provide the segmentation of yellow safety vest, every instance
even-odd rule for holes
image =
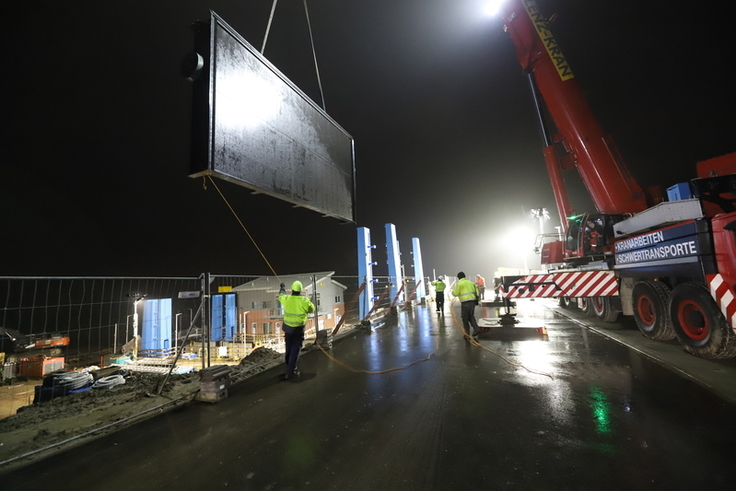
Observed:
[[[299,295],[293,295],[281,294],[278,298],[279,302],[284,306],[284,316],[283,321],[287,326],[296,327],[303,326],[306,324],[308,316],[307,314],[315,311],[315,307],[309,298]]]
[[[463,278],[458,281],[453,291],[453,295],[458,298],[461,302],[472,301],[476,300],[479,296],[479,291],[477,287],[474,283],[470,281],[465,278]]]
[[[434,286],[436,291],[438,292],[442,292],[446,289],[446,285],[443,281],[439,280],[438,281],[432,282],[432,286]]]

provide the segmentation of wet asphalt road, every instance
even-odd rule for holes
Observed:
[[[422,360],[405,369],[379,374],[353,373],[317,350],[304,354],[299,363],[304,376],[300,382],[278,382],[278,368],[231,387],[229,398],[217,404],[197,403],[149,420],[0,477],[0,490],[336,490],[713,490],[732,489],[736,480],[736,406],[690,380],[625,346],[559,316],[537,303],[519,314],[547,324],[547,337],[533,331],[506,333],[497,329],[481,337],[481,344],[490,351],[472,345],[463,338],[450,315],[441,318],[425,307],[399,314],[396,322],[368,332],[358,332],[336,341],[332,356],[358,370],[381,371]],[[479,317],[490,317],[495,309],[483,308]]]

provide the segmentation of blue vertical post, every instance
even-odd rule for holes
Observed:
[[[224,328],[224,334],[227,341],[234,341],[237,330],[237,308],[236,293],[227,293],[225,296],[225,310],[224,317],[225,321]]]
[[[401,272],[401,266],[399,244],[396,233],[396,228],[392,223],[385,224],[386,244],[388,261],[389,279],[391,283],[390,296],[391,294],[390,303],[396,298],[403,283],[403,276]],[[402,291],[402,295],[398,297],[397,305],[403,305],[405,302],[405,293],[407,292]]]
[[[423,280],[424,278],[420,242],[418,238],[412,238],[414,277],[416,285],[420,285],[416,289],[416,297],[419,302],[423,302],[426,295],[426,286]]]
[[[364,320],[371,310],[375,301],[374,296],[372,266],[376,264],[372,260],[371,249],[376,247],[370,243],[370,229],[363,227],[359,227],[357,231],[358,269],[358,289],[364,281],[366,285],[359,297],[359,312],[360,320]]]
[[[210,341],[219,341],[223,339],[224,333],[225,320],[223,314],[224,295],[220,294],[211,295],[211,306]]]
[[[141,340],[141,349],[146,350],[150,350],[149,356],[167,356],[166,351],[171,348],[172,316],[172,301],[169,297],[162,299],[151,299],[146,301],[143,314],[143,326]]]

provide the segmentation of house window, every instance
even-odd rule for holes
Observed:
[[[341,296],[336,296],[335,299],[335,303],[341,303]]]
[[[251,308],[253,309],[257,309],[257,302],[251,302]]]
[[[262,304],[262,308],[264,309],[268,309],[270,306],[270,301],[263,301]]]
[[[255,334],[257,329],[257,324],[258,323],[254,322],[251,325],[252,329],[252,333]]]
[[[263,334],[272,334],[272,327],[271,322],[265,322],[261,325],[263,326]]]

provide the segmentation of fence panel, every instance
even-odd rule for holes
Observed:
[[[171,337],[173,341],[186,323],[190,323],[199,305],[201,281],[195,277],[146,278],[142,277],[0,277],[0,349],[10,360],[37,356],[65,354],[68,367],[101,362],[104,356],[119,353],[122,346],[134,339],[134,329],[141,335],[141,315],[147,300],[172,298],[172,316],[163,320],[171,325]],[[198,292],[196,297],[180,298],[180,292]]]
[[[302,282],[302,293],[315,303],[318,312],[309,316],[305,329],[305,346],[323,338],[331,342],[334,335],[342,336],[354,329],[364,329],[382,325],[389,314],[417,302],[412,279],[400,287],[402,295],[392,297],[390,277],[375,277],[371,283],[372,296],[367,299],[364,280],[356,276],[336,276],[330,272],[279,276],[205,274],[195,277],[20,277],[0,276],[0,353],[4,353],[2,382],[43,377],[54,370],[86,369],[91,366],[119,366],[129,370],[164,374],[169,372],[182,373],[219,364],[237,364],[257,348],[266,348],[280,353],[284,352],[283,311],[278,298],[281,283],[289,294],[295,281]],[[361,316],[360,301],[367,301],[369,306]]]

